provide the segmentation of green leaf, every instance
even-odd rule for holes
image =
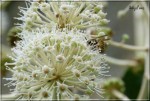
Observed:
[[[125,94],[131,99],[136,99],[138,95],[141,85],[144,71],[144,63],[142,62],[136,67],[132,67],[134,68],[130,67],[128,68],[125,74],[122,79],[123,79],[123,80],[125,84],[125,89],[126,87],[125,91]]]

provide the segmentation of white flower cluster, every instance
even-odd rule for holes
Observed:
[[[16,43],[16,47],[12,49],[12,55],[11,57],[14,62],[12,63],[6,63],[8,68],[13,74],[12,78],[6,79],[11,81],[6,85],[11,86],[15,86],[13,93],[15,93],[17,99],[25,99],[29,100],[33,99],[42,100],[53,100],[70,99],[75,100],[84,99],[88,99],[91,94],[95,93],[101,96],[102,92],[99,85],[103,76],[107,73],[107,65],[104,61],[103,56],[96,51],[92,51],[87,45],[86,35],[84,31],[81,31],[82,28],[87,28],[92,25],[96,26],[101,24],[105,15],[102,11],[102,5],[96,3],[78,2],[31,2],[31,5],[24,10],[20,10],[24,15],[19,19],[23,21],[23,24],[21,24],[22,30],[18,35],[22,40]],[[13,69],[9,68],[9,65],[14,65]]]
[[[81,29],[85,29],[91,27],[99,27],[109,22],[106,18],[105,20],[106,12],[105,14],[102,10],[103,6],[101,2],[70,2],[57,2],[52,0],[51,2],[43,2],[39,3],[37,2],[33,2],[31,3],[29,8],[20,8],[20,11],[24,16],[21,17],[16,19],[23,21],[23,24],[21,24],[21,27],[24,29],[32,30],[33,28],[46,27],[50,29],[55,25],[60,29],[68,27],[66,28],[70,29],[74,28]]]

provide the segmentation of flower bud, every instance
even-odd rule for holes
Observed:
[[[56,56],[56,61],[60,62],[64,62],[65,58],[62,54]]]
[[[49,67],[45,65],[42,67],[42,70],[44,74],[48,74],[49,72]]]

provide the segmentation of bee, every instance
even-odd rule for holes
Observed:
[[[95,34],[96,32],[95,31],[91,31],[90,34],[91,35],[90,39],[87,40],[87,45],[90,46],[91,50],[96,51],[98,51],[100,53],[104,53],[107,48],[108,44],[107,41],[111,39],[110,38],[108,35],[96,36]]]

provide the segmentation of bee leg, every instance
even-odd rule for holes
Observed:
[[[96,45],[92,47],[92,50],[95,51],[97,50]]]
[[[87,45],[90,45],[91,43],[91,41],[87,41]]]

